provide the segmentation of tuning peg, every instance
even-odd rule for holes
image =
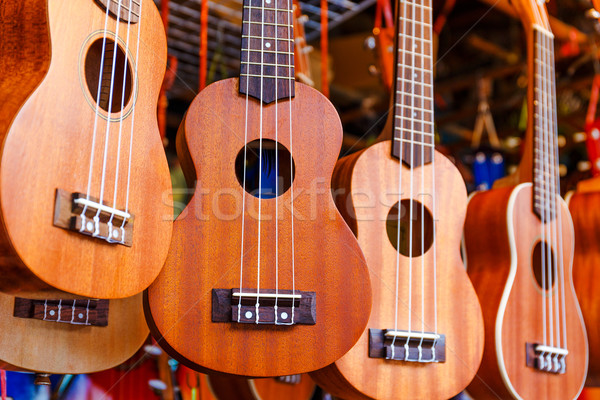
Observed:
[[[365,39],[364,44],[365,49],[372,50],[374,50],[376,47],[376,41],[374,37],[373,36],[369,36]]]
[[[370,66],[369,64],[368,70],[369,74],[373,76],[377,76],[381,73],[380,72],[376,65],[372,64]]]
[[[46,386],[50,386],[51,384],[50,378],[50,374],[46,373],[36,373],[35,376],[34,383],[35,385]]]
[[[156,395],[161,396],[162,393],[166,390],[167,390],[167,386],[166,383],[159,379],[152,379],[148,381],[148,384],[150,388]]]
[[[148,344],[144,346],[143,349],[146,354],[150,356],[157,357],[161,355],[162,354],[162,350],[158,346],[150,344]]]

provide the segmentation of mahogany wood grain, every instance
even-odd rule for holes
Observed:
[[[160,271],[167,253],[172,226],[169,171],[156,123],[156,103],[165,67],[166,51],[165,36],[157,10],[151,1],[144,0],[140,22],[130,26],[129,65],[139,64],[137,84],[132,97],[122,111],[111,115],[111,130],[108,145],[104,202],[112,206],[117,156],[119,120],[123,121],[117,206],[124,207],[128,175],[129,135],[133,121],[132,105],[135,101],[135,131],[133,136],[129,201],[129,209],[135,216],[132,248],[113,244],[53,226],[54,199],[56,188],[85,193],[87,188],[95,110],[94,101],[86,85],[83,60],[93,41],[102,37],[106,11],[94,1],[28,0],[23,2],[2,2],[0,6],[2,46],[0,61],[3,77],[0,89],[0,135],[3,139],[0,166],[0,246],[3,256],[0,262],[0,290],[11,293],[46,290],[51,287],[85,296],[101,298],[118,298],[134,295],[148,286]],[[91,196],[99,197],[107,114],[101,109],[97,129]],[[127,23],[120,22],[119,37],[125,50]],[[115,18],[108,18],[108,30],[115,33],[117,26]],[[139,56],[134,44],[139,32],[141,39]]]
[[[526,365],[526,343],[543,343],[542,302],[542,292],[535,279],[532,268],[532,254],[534,246],[540,241],[541,223],[532,211],[532,184],[523,184],[513,188],[496,189],[475,194],[469,202],[464,234],[467,269],[481,303],[484,317],[486,338],[483,361],[475,379],[468,388],[469,393],[476,399],[512,398],[517,394],[524,399],[575,399],[583,387],[588,365],[588,353],[586,333],[573,285],[572,273],[573,241],[573,227],[566,203],[560,199],[561,220],[554,220],[551,224],[561,224],[563,234],[562,249],[564,272],[567,342],[566,374],[555,374],[539,371]],[[502,312],[501,302],[502,296],[506,296],[506,310]],[[514,273],[514,283],[510,284],[510,275]]]
[[[275,378],[270,378],[248,379],[241,377],[235,377],[223,375],[207,375],[208,382],[216,400],[226,400],[230,399],[247,400],[276,400],[280,399],[293,400],[310,400],[316,388],[316,384],[308,374],[302,374],[298,383],[293,384],[280,382]]]
[[[29,371],[62,374],[80,374],[104,370],[121,364],[133,355],[142,345],[148,336],[148,330],[144,319],[141,293],[129,298],[109,300],[108,326],[87,326],[13,317],[14,296],[0,293],[0,369]],[[53,291],[29,295],[36,299],[56,298],[69,299],[82,298],[62,292]]]
[[[600,386],[600,292],[597,285],[600,275],[598,267],[600,263],[600,211],[598,207],[600,203],[600,191],[583,192],[578,190],[567,197],[569,207],[573,221],[575,236],[575,244],[573,264],[573,280],[586,327],[589,344],[589,355],[590,360],[586,383],[586,386]]]
[[[240,288],[240,266],[243,262],[243,288],[257,288],[257,256],[258,208],[261,201],[260,288],[275,289],[275,253],[278,248],[279,289],[292,289],[291,189],[274,199],[259,199],[243,191],[235,173],[235,158],[246,143],[259,138],[260,127],[259,102],[238,94],[238,78],[215,82],[200,93],[189,108],[178,135],[178,150],[188,182],[198,180],[197,191],[175,223],[170,251],[162,272],[145,294],[146,316],[153,335],[171,355],[194,369],[258,377],[289,375],[322,368],[339,358],[354,345],[366,326],[371,305],[371,289],[366,264],[358,244],[334,205],[330,190],[330,178],[341,143],[341,125],[335,109],[318,91],[300,83],[296,83],[296,97],[291,100],[293,147],[290,141],[289,100],[278,102],[278,118],[275,120],[275,104],[263,107],[262,138],[274,140],[277,125],[279,142],[293,153],[296,173],[293,185],[295,289],[316,292],[316,324],[291,326],[215,323],[211,322],[211,293],[213,288]],[[279,216],[276,248],[275,215],[277,203]],[[248,109],[247,139],[244,138],[246,105]],[[242,213],[242,197],[245,196],[245,208]],[[242,217],[245,225],[242,238]],[[244,244],[243,256],[241,250],[242,239]]]
[[[437,332],[446,335],[446,361],[442,363],[421,363],[393,361],[368,357],[369,341],[368,329],[364,331],[358,343],[345,355],[327,368],[311,373],[316,382],[333,395],[346,399],[363,398],[390,399],[447,399],[459,393],[472,380],[479,365],[483,350],[483,322],[477,297],[463,267],[459,252],[459,242],[466,209],[466,191],[460,173],[448,159],[436,151],[434,164],[426,164],[414,170],[413,190],[417,201],[422,201],[428,210],[433,210],[432,183],[432,168],[435,173],[437,259]],[[386,232],[386,223],[390,209],[398,200],[398,176],[401,170],[403,199],[410,198],[411,172],[404,164],[401,169],[398,160],[391,155],[391,141],[384,141],[338,161],[334,175],[333,187],[353,196],[337,202],[343,215],[354,230],[369,265],[373,290],[373,307],[367,327],[374,329],[394,329],[396,262],[397,253]],[[434,291],[430,282],[425,285],[425,292],[421,291],[421,261],[425,261],[425,276],[432,277],[434,249],[430,248],[422,257],[413,257],[412,311],[408,311],[409,258],[400,254],[398,329],[407,330],[408,313],[412,312],[411,330],[420,331],[423,319],[426,331],[434,331]],[[421,309],[421,296],[424,296],[425,310]],[[416,384],[430,381],[436,384]]]

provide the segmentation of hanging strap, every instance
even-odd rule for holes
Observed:
[[[388,27],[394,27],[393,17],[393,13],[392,15],[390,0],[377,0],[376,6],[375,17],[375,28],[381,28],[382,26],[383,18],[385,21],[385,25]]]
[[[600,74],[596,74],[593,80],[585,123],[586,139],[586,145],[589,159],[592,165],[592,172],[593,176],[600,176],[600,120],[596,120],[597,105],[600,91]]]
[[[7,396],[7,384],[6,371],[4,370],[0,370],[0,378],[1,394],[1,398],[2,400],[6,400]]]
[[[199,56],[200,60],[199,75],[199,91],[203,90],[206,85],[207,72],[208,32],[208,13],[209,9],[208,4],[208,0],[201,0],[201,6],[200,23],[201,27],[200,32],[200,52]]]
[[[321,0],[321,90],[324,95],[329,99],[328,71],[328,4],[327,0]]]
[[[433,26],[433,32],[438,35],[439,35],[443,28],[447,20],[448,16],[455,6],[456,0],[446,0],[444,6],[439,14],[436,19]]]

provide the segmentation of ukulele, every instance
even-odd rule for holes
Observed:
[[[520,399],[576,399],[584,384],[588,365],[588,348],[585,328],[572,281],[573,227],[568,207],[560,196],[558,163],[555,82],[553,40],[544,3],[536,0],[514,0],[514,5],[522,18],[527,35],[529,80],[528,95],[528,122],[524,154],[516,178],[521,184],[474,194],[469,201],[464,233],[464,243],[467,268],[482,305],[486,335],[483,361],[476,378],[467,389],[477,399],[515,398]]]
[[[333,181],[334,192],[347,194],[337,197],[337,204],[356,235],[369,265],[373,289],[373,306],[369,321],[358,342],[346,355],[324,369],[311,373],[317,384],[333,395],[340,398],[413,399],[448,399],[463,390],[473,378],[480,363],[483,350],[483,322],[477,297],[464,269],[459,253],[461,232],[466,210],[467,197],[465,185],[459,172],[450,160],[434,149],[433,87],[432,2],[428,0],[416,2],[399,0],[396,8],[398,13],[394,109],[390,115],[392,131],[386,134],[393,139],[382,141],[366,149],[343,158],[336,165]],[[436,382],[423,385],[417,382]]]
[[[598,276],[597,267],[600,257],[600,216],[596,208],[600,199],[600,119],[594,119],[600,86],[600,76],[596,76],[594,80],[586,124],[586,144],[589,160],[591,164],[592,178],[578,182],[576,191],[568,193],[565,199],[568,205],[573,221],[575,236],[575,243],[573,263],[576,267],[573,271],[573,281],[587,330],[590,358],[586,382],[586,386],[600,386],[600,340],[600,323],[598,319],[597,306],[599,300],[598,291],[594,284]]]
[[[330,189],[331,174],[341,146],[342,133],[340,120],[332,104],[315,89],[294,81],[292,2],[284,0],[244,0],[240,77],[215,82],[202,91],[191,104],[177,134],[177,150],[188,184],[198,183],[194,196],[175,222],[170,251],[163,269],[144,297],[147,321],[160,346],[185,365],[196,370],[256,377],[292,375],[321,368],[333,362],[351,348],[364,330],[371,309],[371,287],[364,257],[352,233],[335,207]]]
[[[0,135],[3,141],[0,162],[0,246],[3,256],[0,266],[0,290],[11,293],[44,290],[53,288],[93,298],[121,298],[134,295],[145,289],[157,276],[167,254],[172,227],[172,204],[167,195],[171,187],[167,162],[157,128],[156,105],[166,61],[166,39],[155,4],[148,0],[25,0],[0,3],[0,68],[2,75],[0,86]]]
[[[105,370],[125,362],[140,348],[148,336],[148,330],[145,323],[142,305],[142,294],[122,299],[101,300],[85,298],[55,291],[36,294],[30,294],[26,297],[16,297],[0,293],[0,368],[16,371],[30,371],[49,374],[81,374]]]

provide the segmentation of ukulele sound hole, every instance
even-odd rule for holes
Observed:
[[[265,199],[273,198],[284,194],[290,187],[295,176],[295,164],[293,160],[290,156],[290,152],[281,144],[269,139],[262,139],[262,153],[261,148],[260,140],[255,140],[249,143],[245,146],[246,152],[246,161],[244,164],[244,147],[239,152],[235,161],[235,172],[240,185],[244,187],[244,172],[245,174],[245,190],[252,195],[258,198]]]
[[[389,211],[386,223],[386,229],[389,240],[396,250],[406,257],[417,257],[428,251],[433,242],[433,218],[428,208],[423,206],[420,202],[408,199],[404,199],[394,205]],[[398,239],[398,221],[400,226],[400,236]],[[411,225],[411,202],[412,204],[412,228]],[[400,208],[400,218],[397,216]]]
[[[104,56],[102,51],[103,47],[104,38],[100,38],[93,42],[88,51],[85,60],[85,75],[87,87],[94,102],[98,101],[99,107],[108,113],[110,102],[110,112],[115,113],[120,112],[128,103],[130,99],[132,91],[132,76],[130,59],[127,62],[127,70],[125,71],[125,65],[126,55],[119,45],[116,48],[116,58],[114,57],[115,45],[114,40],[106,38],[106,43],[104,47]],[[98,99],[99,76],[103,76],[100,83],[100,98]],[[111,89],[111,79],[112,81],[112,102],[110,97]],[[102,57],[104,60],[101,72]],[[125,72],[125,87],[123,86]]]
[[[540,288],[544,288],[543,283],[545,279],[545,286],[546,290],[551,289],[555,281],[555,276],[557,268],[554,267],[555,257],[554,252],[551,247],[545,242],[540,241],[534,246],[532,257],[532,266],[534,275],[537,283]]]

